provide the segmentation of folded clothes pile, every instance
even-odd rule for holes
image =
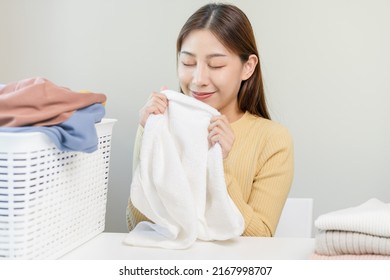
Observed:
[[[42,132],[49,136],[59,149],[63,151],[75,151],[92,152],[96,150],[98,141],[96,132],[95,123],[100,122],[104,115],[105,111],[103,104],[106,100],[106,95],[99,93],[85,93],[75,92],[67,88],[58,86],[44,78],[39,77],[22,80],[5,85],[0,86],[0,132],[14,133],[21,132]]]
[[[386,203],[374,198],[358,206],[344,209],[332,212],[319,216],[315,222],[315,227],[319,230],[315,237],[315,252],[312,256],[312,259],[390,259],[390,203]]]

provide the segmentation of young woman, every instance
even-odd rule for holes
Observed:
[[[273,236],[293,179],[293,146],[291,137],[285,128],[270,119],[265,100],[258,52],[251,24],[245,14],[235,6],[224,4],[208,4],[196,11],[186,22],[180,32],[177,41],[178,74],[181,93],[191,96],[217,109],[222,114],[211,119],[208,138],[211,146],[218,142],[222,148],[223,154],[225,179],[229,195],[240,211],[245,221],[244,236]],[[137,166],[143,129],[149,114],[163,114],[169,105],[165,95],[155,92],[140,112],[140,125],[135,142],[133,167]],[[139,221],[147,219],[131,205],[130,198],[127,210],[128,228],[132,229]]]

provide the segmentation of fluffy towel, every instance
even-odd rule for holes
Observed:
[[[98,147],[98,139],[95,124],[101,121],[105,113],[105,107],[101,104],[97,103],[78,110],[73,114],[67,120],[60,124],[46,127],[36,126],[10,127],[0,127],[0,132],[9,132],[13,133],[22,132],[41,132],[46,134],[53,142],[60,151],[77,151],[90,153],[96,151]]]
[[[357,232],[384,237],[390,237],[390,203],[384,203],[377,199],[373,198],[358,206],[344,209],[328,213],[320,216],[316,219],[315,224],[316,228],[323,230],[335,230]]]
[[[222,153],[219,143],[210,148],[207,137],[211,117],[220,114],[217,110],[195,99],[173,91],[163,91],[169,101],[169,106],[164,115],[150,115],[145,126],[140,154],[140,162],[134,173],[131,189],[131,200],[135,207],[155,223],[145,222],[140,223],[126,236],[124,243],[132,245],[178,249],[187,248],[193,244],[197,238],[203,240],[224,240],[240,236],[244,229],[244,219],[228,195],[224,177]]]
[[[69,118],[76,110],[86,107],[95,103],[102,103],[106,101],[106,97],[104,94],[92,93],[82,93],[74,92],[66,88],[57,86],[44,78],[39,77],[35,78],[27,79],[8,84],[4,87],[0,89],[0,127],[39,126],[46,126],[55,125],[63,122]]]
[[[355,232],[339,231],[321,231],[316,234],[315,243],[315,252],[318,254],[331,256],[347,254],[362,255],[369,254],[386,255],[390,255],[390,240],[389,238],[370,235]]]

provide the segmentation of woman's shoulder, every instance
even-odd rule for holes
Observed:
[[[289,130],[283,125],[273,120],[266,119],[256,115],[254,115],[248,112],[246,112],[243,117],[242,120],[243,121],[241,125],[246,126],[247,126],[247,128],[252,130],[261,132],[261,134],[265,134],[269,136],[269,137],[277,135],[288,137],[291,137],[290,134]]]

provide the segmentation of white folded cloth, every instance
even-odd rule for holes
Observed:
[[[315,253],[322,255],[330,256],[347,254],[348,255],[352,254],[359,255],[373,254],[380,255],[386,255],[390,256],[390,238],[371,235],[362,233],[346,231],[339,231],[328,230],[322,231],[316,234],[315,241]]]
[[[206,104],[195,99],[173,91],[166,90],[162,92],[169,99],[169,107],[163,115],[150,115],[145,125],[140,154],[140,162],[134,173],[131,189],[131,201],[135,207],[153,222],[141,222],[126,236],[124,243],[131,245],[180,249],[186,248],[192,245],[196,239],[207,240],[224,240],[240,236],[244,229],[244,219],[228,194],[224,177],[222,153],[219,143],[210,148],[207,136],[211,117],[220,114],[217,110]]]
[[[358,206],[339,210],[319,216],[315,221],[316,228],[323,230],[335,230],[357,232],[384,237],[390,237],[390,203],[385,203],[375,198],[373,198]]]
[[[390,260],[390,256],[386,255],[366,254],[362,255],[350,254],[336,255],[330,256],[326,255],[322,255],[315,253],[313,253],[310,257],[309,259],[312,260],[366,260]]]

